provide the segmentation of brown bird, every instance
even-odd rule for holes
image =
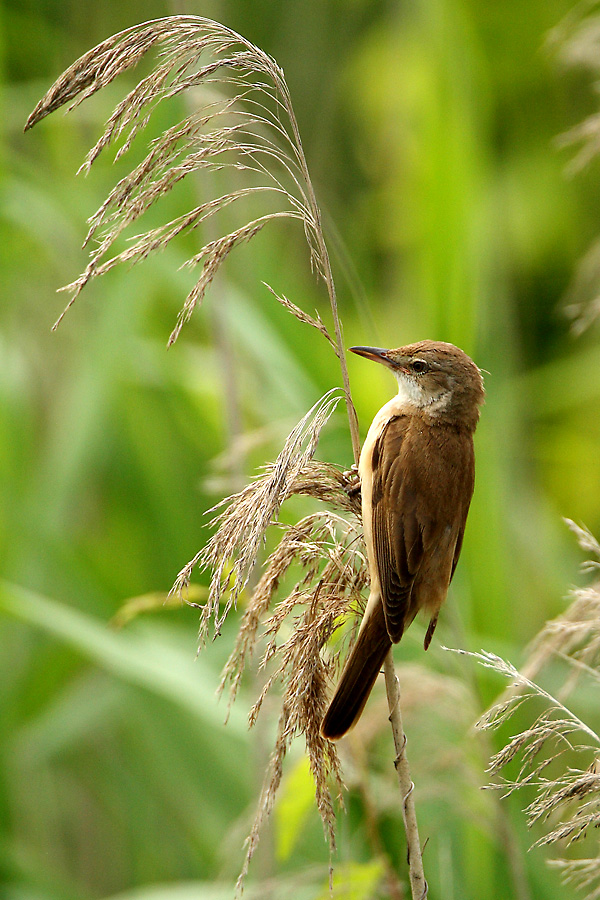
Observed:
[[[485,392],[479,368],[464,352],[452,344],[427,340],[391,350],[368,347],[351,347],[352,352],[390,367],[398,382],[398,394],[378,411],[370,427],[360,457],[359,470],[362,498],[362,515],[370,578],[370,594],[356,642],[322,723],[322,735],[332,740],[340,738],[358,721],[391,644],[399,641],[419,610],[424,610],[431,616],[423,647],[428,648],[461,551],[466,520],[474,485],[474,459],[473,438]]]

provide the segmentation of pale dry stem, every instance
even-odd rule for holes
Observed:
[[[426,900],[428,893],[428,886],[424,873],[414,796],[414,785],[412,781],[406,751],[407,739],[403,729],[400,702],[400,685],[395,672],[392,652],[391,649],[385,659],[384,666],[385,682],[393,736],[396,753],[395,766],[403,799],[402,812],[407,842],[407,854],[412,900]]]

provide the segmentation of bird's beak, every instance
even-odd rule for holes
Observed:
[[[355,353],[369,359],[389,365],[390,362],[386,355],[389,351],[386,349],[373,347],[359,346],[349,347],[351,352]]]
[[[387,355],[389,351],[386,349],[373,347],[356,346],[349,348],[350,351],[366,358],[383,364],[392,369],[398,368],[397,364],[390,359]]]

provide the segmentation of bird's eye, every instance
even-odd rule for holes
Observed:
[[[429,368],[429,367],[426,361],[422,359],[413,359],[410,364],[410,369],[415,373],[420,374],[426,372]]]

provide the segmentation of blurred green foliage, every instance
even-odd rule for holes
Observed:
[[[518,665],[527,643],[547,619],[563,609],[565,588],[577,578],[578,552],[560,517],[569,516],[600,533],[600,344],[597,327],[574,341],[560,307],[576,265],[600,228],[598,166],[570,181],[563,175],[569,152],[557,150],[553,139],[594,109],[585,74],[563,69],[544,45],[547,33],[570,9],[570,0],[482,3],[471,0],[422,0],[408,5],[368,0],[226,0],[203,3],[6,0],[0,9],[2,98],[0,256],[3,290],[0,338],[0,625],[1,766],[0,771],[0,881],[7,900],[231,897],[272,740],[273,723],[266,720],[249,736],[243,720],[260,686],[251,678],[224,728],[225,704],[213,696],[235,632],[235,617],[194,663],[197,614],[188,608],[152,611],[114,632],[107,623],[128,598],[169,590],[178,570],[207,538],[205,511],[277,452],[291,425],[340,377],[327,344],[276,305],[261,280],[329,322],[325,291],[312,275],[301,228],[269,229],[232,256],[205,303],[168,354],[164,345],[190,282],[177,268],[194,247],[190,238],[132,271],[115,271],[87,289],[54,335],[49,328],[63,307],[53,290],[73,279],[86,263],[80,245],[87,220],[125,168],[101,158],[87,180],[74,174],[120,93],[114,86],[66,118],[58,113],[24,136],[25,117],[54,78],[79,55],[113,32],[145,19],[185,11],[218,17],[275,56],[286,72],[328,232],[347,344],[398,345],[425,337],[458,342],[485,369],[488,398],[477,437],[477,485],[461,563],[440,630],[443,643],[504,652]],[[468,725],[499,686],[484,680],[466,700],[455,685],[472,684],[473,673],[435,649],[424,662],[443,674],[455,720],[444,722],[416,691],[406,715],[431,894],[435,898],[515,897],[567,897],[539,850],[524,856],[529,841],[516,803],[500,808],[478,792],[488,748],[474,748]],[[359,731],[348,755],[348,815],[341,815],[335,897],[387,897],[384,857],[404,871],[398,799],[389,788],[389,740],[363,751]],[[328,897],[326,850],[299,746],[282,787],[281,803],[251,869],[250,897]],[[389,377],[354,358],[349,364],[362,431],[393,389]],[[341,407],[317,451],[323,458],[349,465],[350,443]],[[185,210],[185,192],[174,192],[159,210],[166,219]],[[398,660],[422,659],[417,632],[397,652]],[[449,747],[442,768],[429,765],[437,744]],[[373,700],[369,727],[376,733],[383,708]],[[378,846],[370,833],[372,809],[380,811]],[[589,696],[582,712],[597,719],[597,703]],[[152,134],[168,123],[162,112]]]

